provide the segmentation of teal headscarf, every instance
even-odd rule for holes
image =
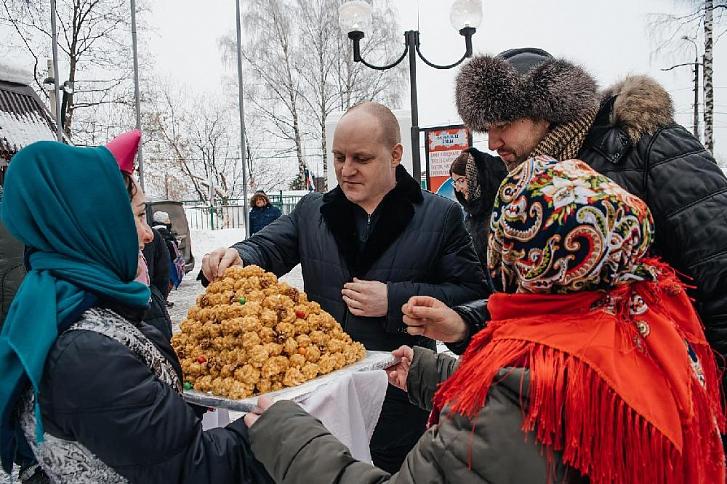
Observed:
[[[105,147],[73,147],[54,142],[38,142],[27,147],[14,156],[7,172],[0,216],[9,231],[29,248],[29,270],[12,303],[0,335],[0,418],[0,449],[3,465],[6,469],[12,466],[16,427],[12,417],[19,396],[29,381],[36,395],[37,440],[42,440],[43,431],[37,397],[47,354],[58,336],[59,326],[68,324],[96,297],[113,300],[126,306],[145,307],[150,297],[149,288],[135,280],[139,250],[135,224],[128,194],[116,161]]]

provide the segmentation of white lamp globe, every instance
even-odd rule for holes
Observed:
[[[450,22],[453,28],[458,31],[466,27],[477,28],[481,24],[482,18],[482,0],[456,0],[453,4],[450,13]]]
[[[345,3],[340,6],[338,10],[339,14],[339,25],[344,32],[360,31],[362,32],[371,24],[372,12],[371,4],[361,0],[354,0]]]

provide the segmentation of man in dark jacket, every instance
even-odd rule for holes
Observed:
[[[348,110],[336,128],[333,143],[334,164],[339,186],[324,195],[315,193],[305,196],[290,215],[285,215],[250,238],[228,249],[219,249],[203,258],[203,273],[212,280],[232,264],[256,264],[281,276],[301,263],[306,292],[339,322],[347,333],[371,350],[392,350],[404,344],[435,348],[434,340],[407,335],[402,319],[402,305],[414,295],[430,295],[454,306],[487,295],[484,276],[463,223],[460,209],[456,203],[421,190],[418,183],[399,165],[402,154],[398,122],[390,110],[377,103],[364,103]],[[390,386],[371,444],[373,461],[381,468],[396,470],[424,430],[427,413],[409,403],[406,394]]]
[[[724,357],[727,351],[727,180],[712,156],[691,133],[673,121],[673,109],[670,96],[657,82],[645,76],[631,76],[598,94],[594,79],[581,68],[564,60],[556,59],[541,49],[526,48],[509,50],[494,57],[484,56],[476,57],[463,67],[457,78],[456,99],[460,116],[470,129],[488,132],[490,149],[496,151],[511,171],[529,157],[543,154],[562,160],[573,158],[580,159],[645,201],[653,214],[656,228],[655,253],[691,279],[697,309],[706,327],[706,335],[714,350]],[[438,310],[425,309],[420,313],[431,319],[409,319],[411,333],[436,337],[440,334],[455,334],[467,328],[472,335],[488,318],[484,301],[459,307],[453,312],[429,300]],[[466,337],[455,349],[463,351],[468,341]]]

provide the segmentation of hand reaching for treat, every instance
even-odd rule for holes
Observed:
[[[414,356],[413,348],[404,345],[392,352],[393,356],[400,359],[398,363],[386,369],[388,379],[390,384],[402,390],[407,391],[407,380],[410,367]]]
[[[211,282],[217,279],[223,275],[225,270],[229,267],[237,265],[242,266],[243,262],[237,250],[230,248],[220,248],[204,255],[202,262],[202,272],[206,279]]]
[[[434,298],[427,296],[414,296],[402,307],[403,321],[407,326],[406,330],[411,335],[418,335],[449,343],[462,341],[467,335],[468,327],[459,314],[444,303]]]

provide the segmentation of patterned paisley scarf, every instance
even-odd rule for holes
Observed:
[[[560,161],[540,156],[522,164],[502,183],[492,217],[487,266],[499,291],[487,303],[493,320],[474,337],[454,375],[441,386],[435,397],[435,409],[448,405],[455,412],[472,417],[480,411],[500,369],[511,367],[529,368],[529,399],[524,408],[523,432],[533,432],[551,459],[553,451],[561,452],[563,463],[585,474],[593,483],[725,483],[724,453],[718,432],[726,430],[717,367],[697,316],[681,282],[669,266],[646,255],[653,238],[653,222],[646,204],[578,160]]]

